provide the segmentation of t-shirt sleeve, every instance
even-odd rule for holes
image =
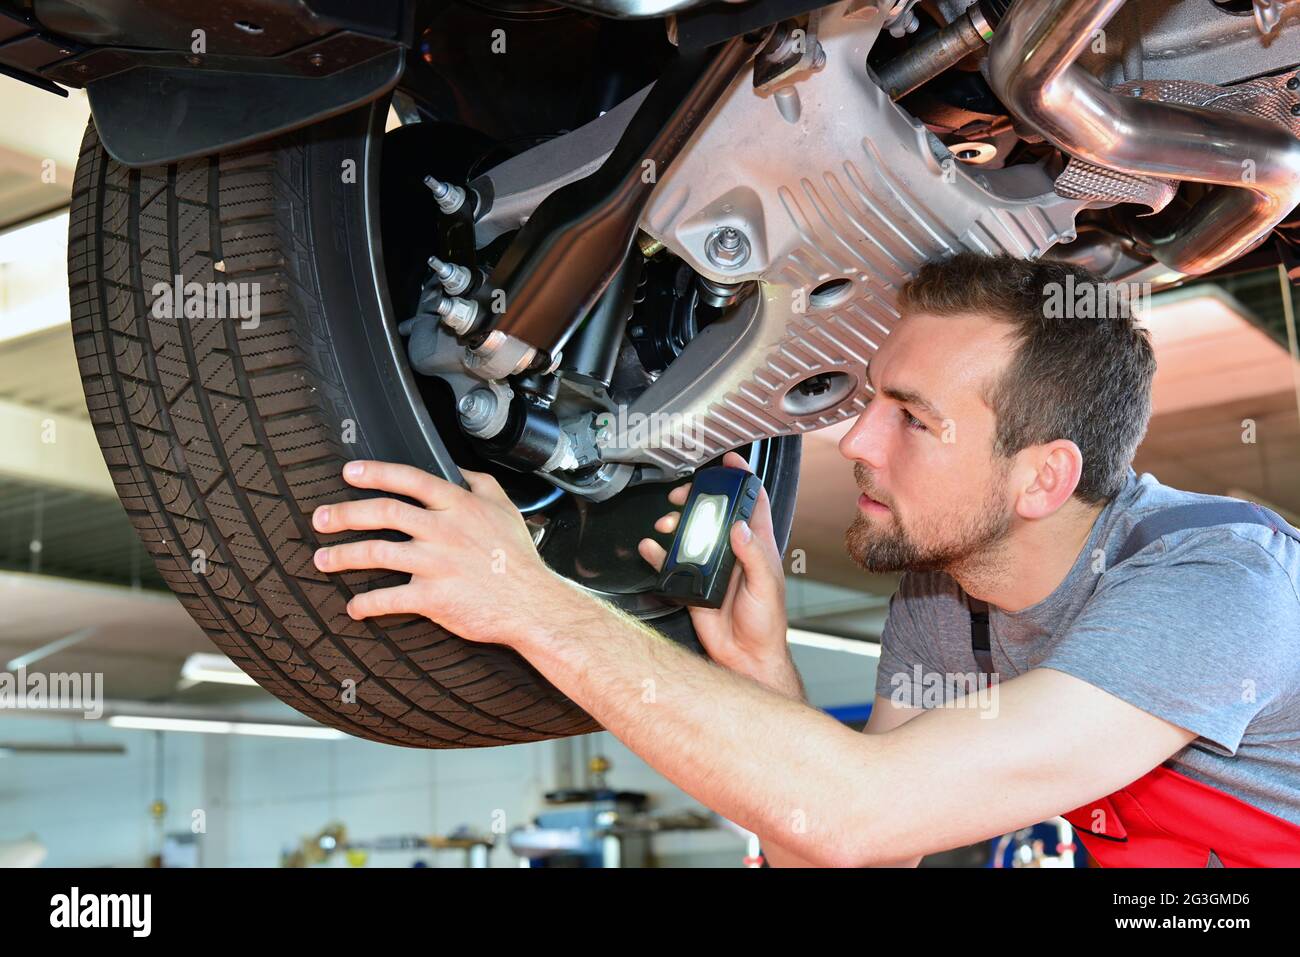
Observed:
[[[1035,665],[1073,675],[1156,716],[1198,734],[1213,750],[1234,755],[1248,726],[1260,714],[1280,705],[1293,695],[1300,668],[1300,600],[1288,575],[1265,548],[1224,528],[1190,534],[1168,550],[1164,540],[1104,574],[1096,592],[1068,630]]]

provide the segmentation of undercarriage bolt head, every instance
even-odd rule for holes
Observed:
[[[470,285],[472,277],[470,270],[466,267],[441,261],[435,256],[430,256],[427,262],[429,267],[437,277],[448,295],[457,296],[464,292]]]
[[[424,177],[424,183],[431,191],[441,211],[447,214],[456,212],[464,203],[466,196],[465,190],[459,187],[441,182],[431,175]]]
[[[458,335],[465,335],[474,327],[478,314],[478,302],[444,295],[435,302],[434,308],[445,324]]]
[[[459,400],[457,407],[464,427],[468,430],[482,429],[490,420],[495,410],[496,404],[496,397],[489,389],[478,388],[468,393]]]
[[[712,264],[722,269],[736,269],[742,266],[748,261],[750,254],[750,244],[745,234],[735,227],[720,227],[712,232],[707,239],[705,245],[706,256]]]

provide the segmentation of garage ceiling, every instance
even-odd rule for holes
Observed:
[[[7,610],[0,627],[0,669],[16,657],[30,654],[65,639],[74,640],[29,667],[44,672],[103,673],[105,697],[145,701],[175,700],[196,704],[264,697],[262,690],[228,685],[200,685],[186,691],[177,692],[181,665],[188,654],[215,650],[181,605],[170,594],[11,572],[0,572],[0,606]]]
[[[86,419],[86,407],[69,327],[62,326],[7,340],[0,333],[0,397],[27,407]]]
[[[4,123],[0,125],[0,228],[4,228],[66,205],[70,195],[77,156],[90,112],[84,91],[74,89],[65,99],[8,77],[0,77],[0,98],[4,103]]]

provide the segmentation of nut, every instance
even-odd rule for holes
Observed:
[[[746,236],[737,228],[728,226],[715,229],[708,237],[705,244],[706,255],[711,263],[721,269],[738,269],[748,261],[750,254],[750,243]]]

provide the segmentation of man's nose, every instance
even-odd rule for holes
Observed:
[[[875,401],[868,401],[866,408],[860,413],[849,430],[843,435],[838,445],[841,455],[851,461],[860,461],[878,470],[883,467],[885,442],[880,420],[881,404]]]

